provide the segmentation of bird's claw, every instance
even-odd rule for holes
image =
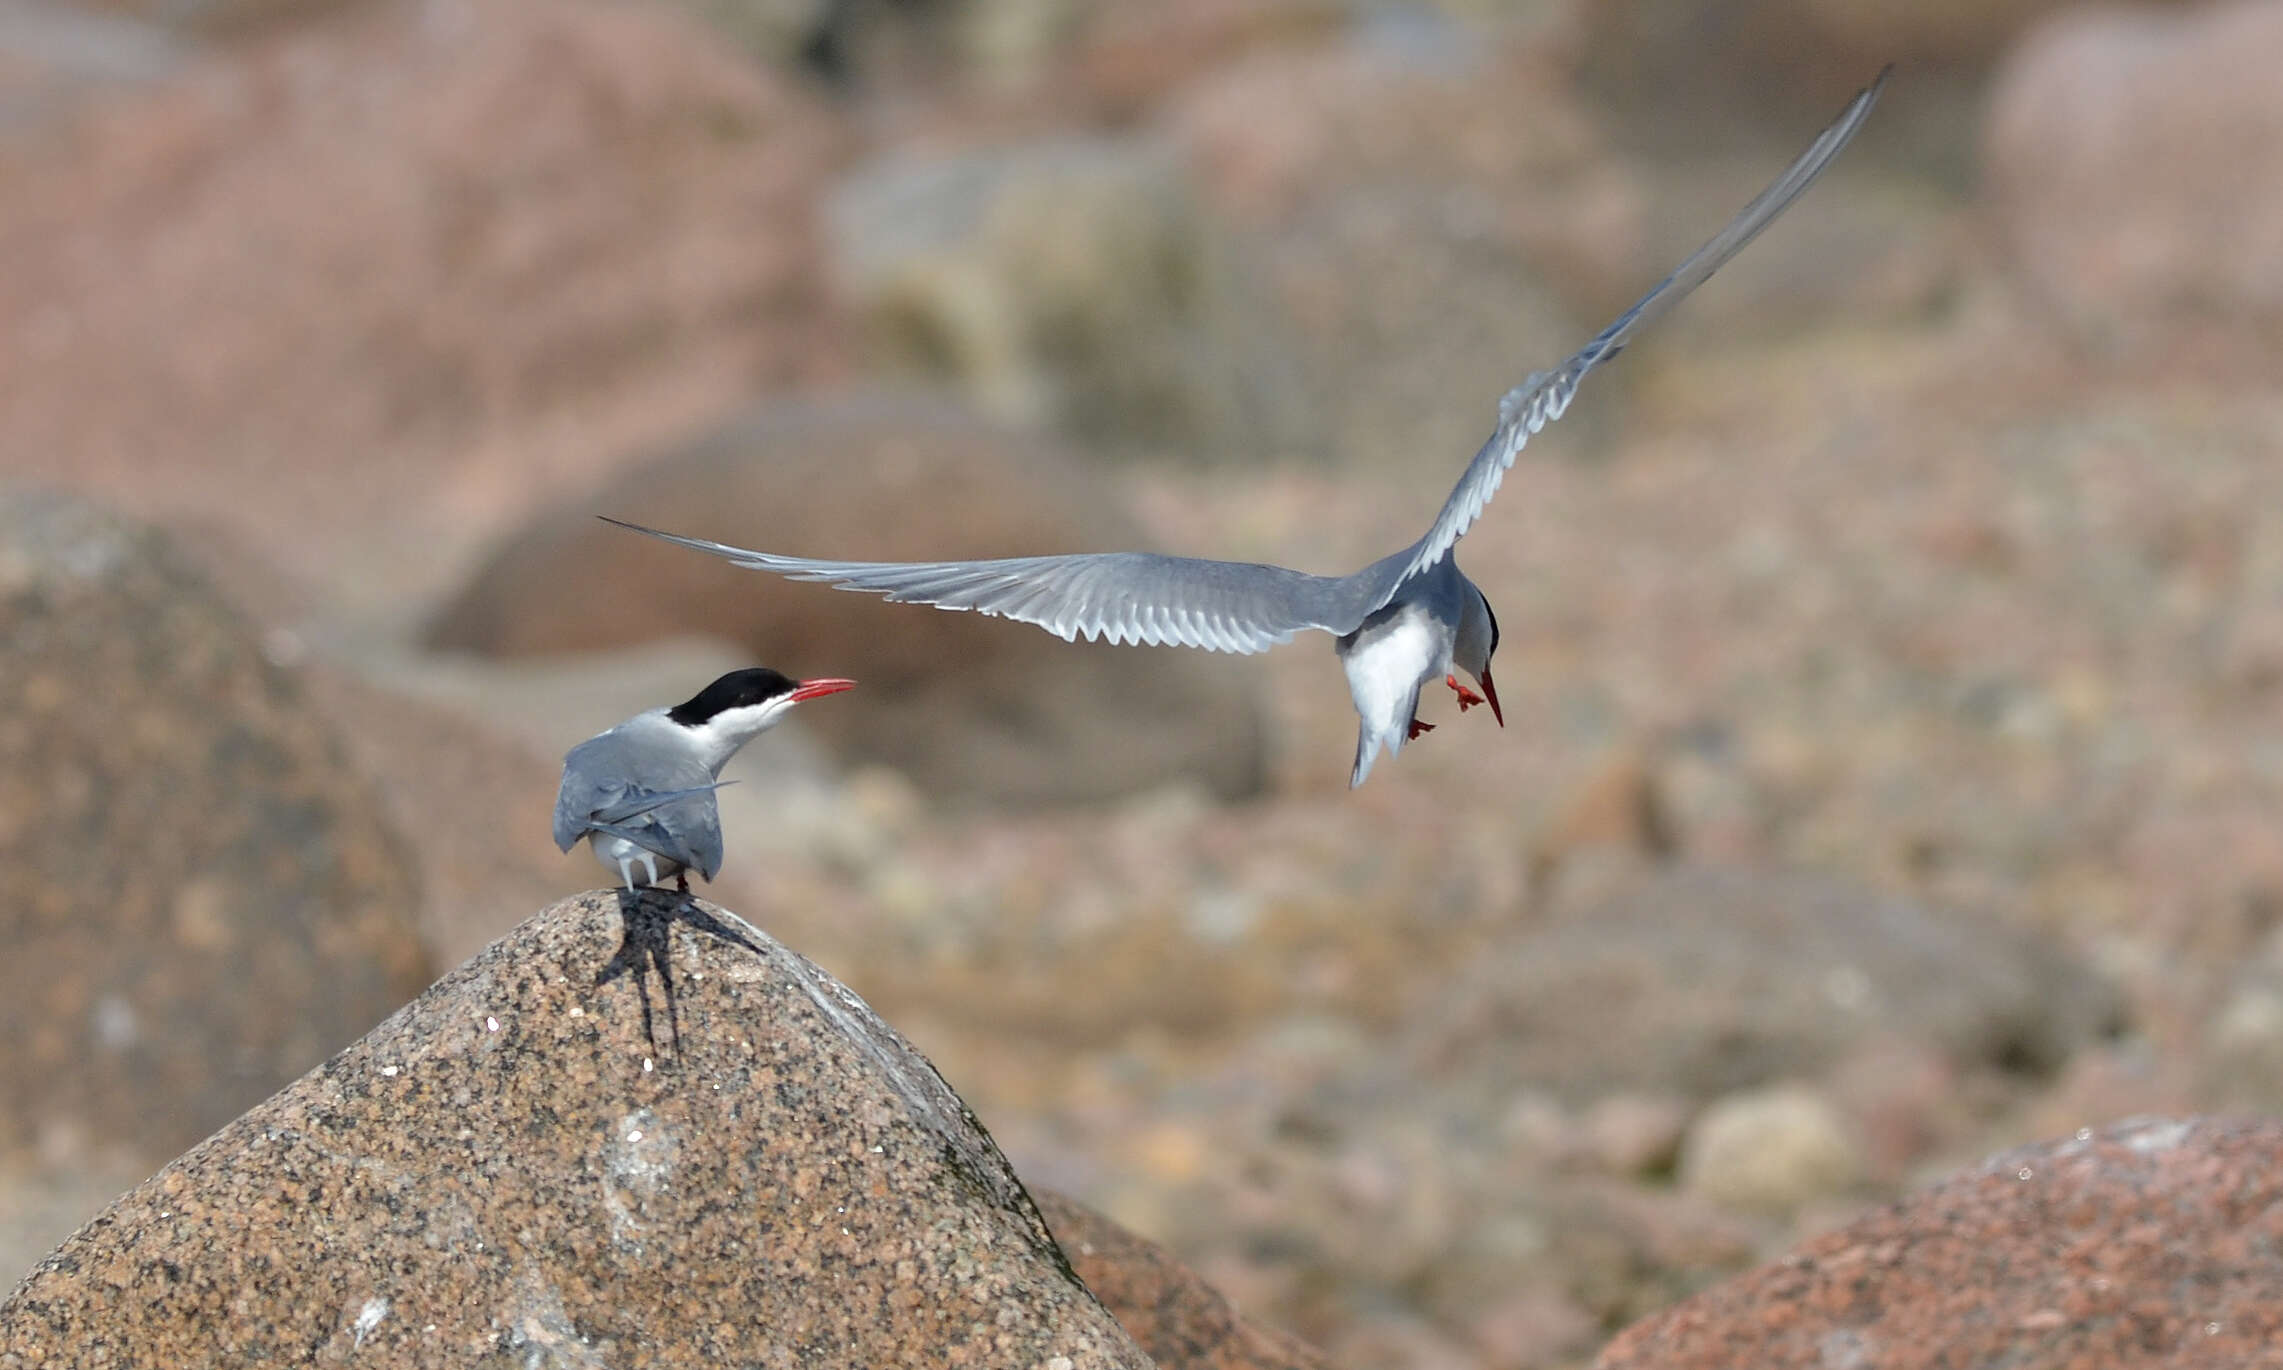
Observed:
[[[1424,734],[1433,730],[1437,725],[1420,721],[1415,718],[1410,722],[1407,740],[1415,740]]]
[[[1462,714],[1471,707],[1486,703],[1484,697],[1476,693],[1459,682],[1455,675],[1446,675],[1446,683],[1455,693],[1459,709]]]

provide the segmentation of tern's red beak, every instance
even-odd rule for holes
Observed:
[[[1485,700],[1493,710],[1494,718],[1503,729],[1503,714],[1487,663],[1477,675]]]
[[[790,697],[795,703],[848,690],[855,687],[856,681],[834,677],[800,681]]]

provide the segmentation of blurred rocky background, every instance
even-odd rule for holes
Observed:
[[[750,662],[865,682],[736,762],[720,900],[844,978],[943,1068],[1025,1175],[1164,1243],[1252,1314],[1359,1368],[1494,1370],[1585,1364],[1625,1325],[1993,1152],[2148,1113],[2283,1107],[2283,231],[2283,3],[1499,0],[336,0],[0,1],[0,921],[0,1257],[13,1277],[99,1207],[599,868],[546,840],[559,755],[596,729]],[[1147,547],[1346,571],[1417,534],[1520,376],[1563,355],[1734,211],[1886,60],[1900,69],[1865,134],[1814,192],[1536,441],[1463,551],[1501,615],[1504,728],[1433,705],[1439,731],[1347,793],[1353,715],[1322,640],[1247,660],[1061,643],[1027,627],[893,606],[742,572],[603,528],[598,511],[796,553],[896,557]],[[2235,1165],[2271,1133],[2217,1133]]]

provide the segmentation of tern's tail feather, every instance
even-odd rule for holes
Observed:
[[[620,838],[662,858],[673,861],[711,877],[703,857],[679,834],[658,823],[615,823],[591,819],[586,826],[590,831]]]
[[[1367,723],[1360,728],[1357,748],[1350,781],[1351,789],[1360,786],[1368,776],[1379,750],[1379,740],[1373,736]]]
[[[1382,747],[1391,755],[1398,754],[1410,734],[1411,723],[1416,713],[1418,691],[1414,688],[1403,702],[1402,709],[1391,718],[1378,723],[1367,717],[1361,722],[1356,753],[1350,780],[1351,789],[1359,787],[1367,777]]]

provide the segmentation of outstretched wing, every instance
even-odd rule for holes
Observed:
[[[1354,579],[1321,577],[1273,566],[1133,553],[1107,553],[946,562],[870,562],[819,560],[771,554],[664,532],[606,517],[604,521],[731,561],[739,566],[950,610],[968,610],[1039,625],[1063,638],[1184,646],[1231,653],[1258,653],[1310,628],[1340,633],[1352,631],[1368,610]]]
[[[1552,371],[1534,372],[1500,400],[1498,427],[1467,467],[1427,533],[1400,560],[1401,573],[1377,590],[1381,604],[1404,582],[1441,560],[1479,517],[1529,438],[1562,416],[1587,373],[1618,354],[1642,328],[1660,318],[1764,230],[1804,192],[1857,133],[1884,86],[1892,67],[1880,73],[1788,168],[1723,229],[1580,350]]]

